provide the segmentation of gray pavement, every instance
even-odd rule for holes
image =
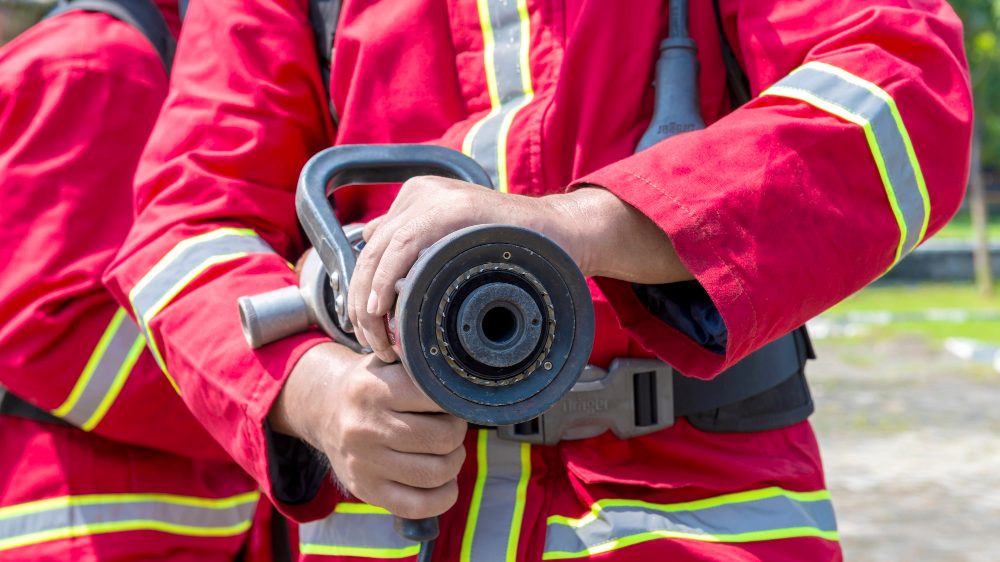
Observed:
[[[818,409],[813,418],[826,467],[828,486],[834,499],[847,560],[869,562],[924,561],[1000,562],[1000,377],[989,366],[961,361],[945,351],[942,345],[918,337],[866,338],[815,341],[820,359],[810,364],[809,374]]]

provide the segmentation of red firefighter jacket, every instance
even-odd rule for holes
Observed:
[[[107,15],[73,11],[37,24],[0,50],[0,225],[0,384],[24,399],[84,429],[123,442],[157,448],[187,456],[226,459],[230,458],[188,412],[148,352],[137,328],[104,287],[101,277],[133,222],[132,176],[167,91],[167,73],[155,50],[136,29]],[[176,33],[179,26],[175,4],[162,11]]]
[[[236,299],[296,282],[288,263],[304,250],[293,207],[295,179],[308,157],[330,144],[430,142],[472,152],[509,192],[543,196],[583,182],[603,186],[638,208],[661,227],[717,307],[729,331],[726,352],[718,355],[697,345],[646,310],[625,282],[593,280],[598,333],[591,361],[601,366],[620,356],[658,356],[693,377],[708,378],[869,283],[944,224],[960,203],[967,169],[972,106],[959,20],[943,1],[866,0],[826,2],[720,1],[724,29],[749,77],[754,100],[733,112],[729,106],[717,26],[710,2],[692,2],[689,28],[699,47],[701,108],[708,129],[676,136],[636,156],[631,155],[651,116],[653,68],[667,24],[667,1],[613,3],[591,0],[480,1],[345,2],[335,42],[331,89],[339,124],[330,125],[304,0],[194,2],[178,54],[172,91],[137,172],[139,218],[106,278],[120,301],[133,309],[194,414],[270,494],[281,463],[268,457],[265,416],[296,359],[323,336],[308,333],[251,352],[241,334]],[[792,490],[822,489],[818,451],[808,424],[749,435],[701,433],[681,420],[671,429],[623,443],[610,435],[558,445],[565,467],[585,481],[652,486],[688,499],[779,482]],[[393,188],[357,187],[337,192],[337,207],[344,222],[365,220],[383,213],[394,196]],[[326,516],[338,493],[325,480],[321,492],[278,503],[294,518]]]

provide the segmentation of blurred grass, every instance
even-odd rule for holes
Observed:
[[[824,313],[823,317],[833,319],[860,312],[920,313],[931,309],[969,312],[975,314],[1000,314],[1000,284],[996,290],[997,297],[990,299],[981,299],[973,285],[936,283],[916,285],[873,285],[861,291]],[[971,319],[957,322],[928,319],[907,319],[884,325],[864,325],[868,333],[861,338],[908,334],[923,335],[938,341],[951,337],[962,337],[1000,345],[1000,321],[993,319]]]
[[[939,232],[933,237],[952,240],[973,240],[973,231],[971,223],[971,218],[968,210],[963,209]],[[987,232],[989,240],[994,241],[1000,241],[1000,221],[994,220],[988,222]]]

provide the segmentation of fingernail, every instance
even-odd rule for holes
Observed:
[[[369,298],[367,302],[367,312],[370,314],[375,314],[378,310],[378,296],[374,291],[370,293]]]

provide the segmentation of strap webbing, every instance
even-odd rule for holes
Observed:
[[[719,0],[713,0],[713,6],[719,33],[723,59],[726,69],[727,81],[730,97],[730,106],[734,110],[751,100],[749,83],[746,75],[735,56],[725,32],[722,20]]]
[[[171,70],[176,46],[176,42],[165,21],[159,9],[152,0],[62,0],[46,17],[51,18],[72,10],[81,10],[106,14],[130,25],[141,33],[152,45],[160,57],[169,77]]]

